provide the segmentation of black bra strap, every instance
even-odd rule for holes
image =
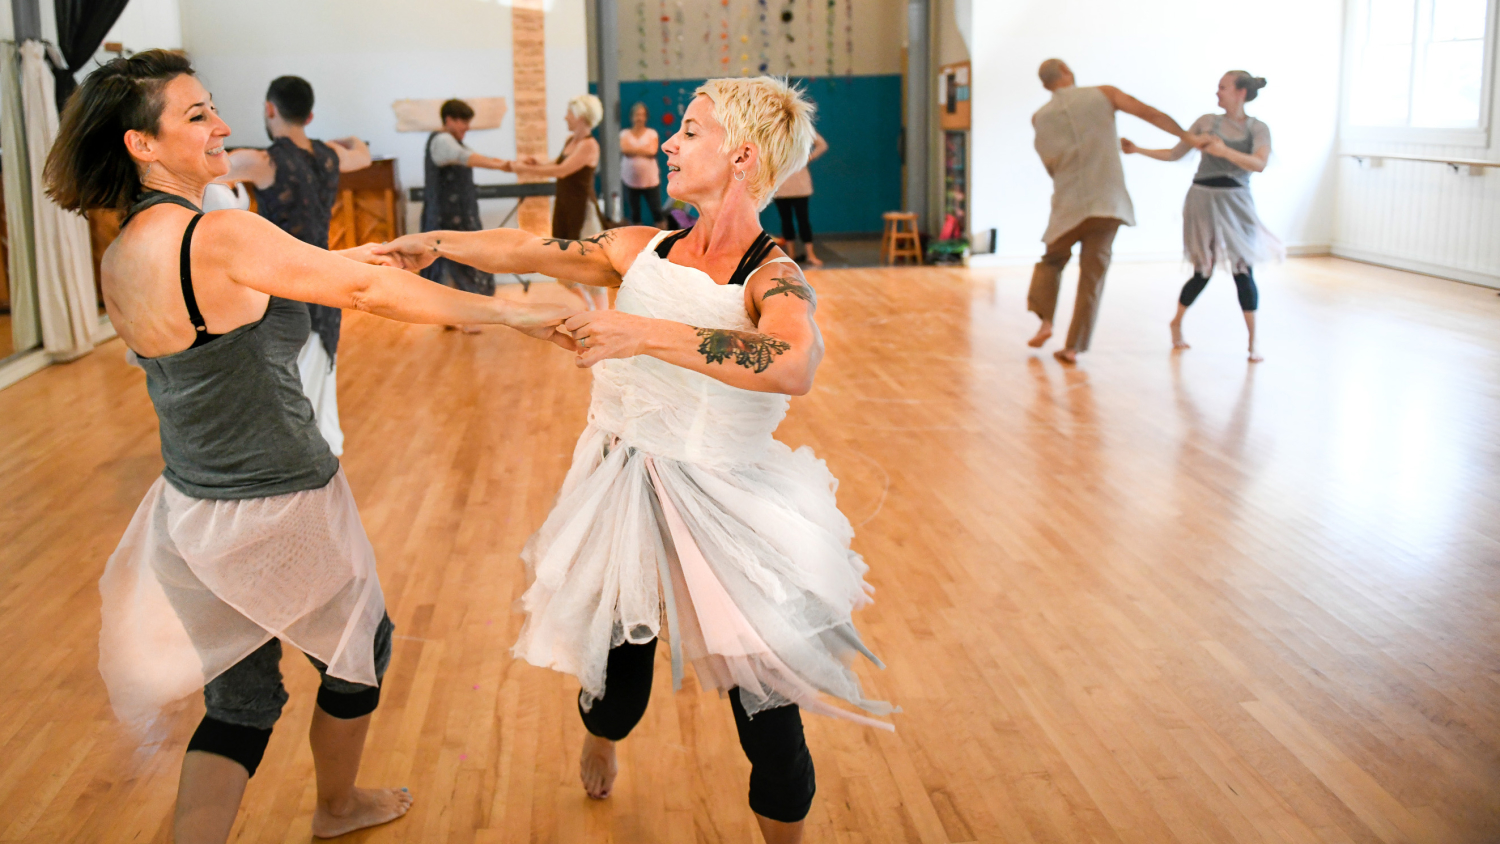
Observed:
[[[767,233],[762,231],[742,258],[736,270],[728,282],[729,285],[744,285],[750,276],[757,270],[764,259],[775,247],[775,243]]]
[[[657,245],[654,250],[661,259],[666,260],[671,250],[676,242],[686,236],[691,230],[691,226],[677,232],[661,240]]]
[[[188,224],[182,238],[180,254],[180,277],[183,299],[196,334],[192,347],[200,346],[220,336],[208,333],[205,321],[198,306],[194,291],[191,270],[191,243],[193,232],[203,215],[200,211]]]

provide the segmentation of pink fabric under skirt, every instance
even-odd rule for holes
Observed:
[[[375,631],[386,610],[371,548],[342,469],[323,488],[269,497],[239,500],[201,500],[184,495],[159,478],[142,501],[100,580],[102,611],[99,667],[118,717],[142,726],[276,636],[328,665],[328,674],[354,683],[377,685],[372,647]]]

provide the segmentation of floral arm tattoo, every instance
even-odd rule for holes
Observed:
[[[766,335],[743,331],[700,328],[695,333],[703,340],[698,349],[708,363],[724,363],[732,358],[734,363],[758,374],[766,370],[778,356],[790,349],[790,344]]]
[[[542,241],[543,245],[554,246],[566,253],[576,246],[580,255],[585,256],[605,247],[617,236],[614,230],[606,230],[592,237],[579,240],[572,240],[553,238],[547,238]]]

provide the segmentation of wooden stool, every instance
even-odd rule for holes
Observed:
[[[919,266],[923,263],[919,236],[917,232],[917,215],[910,212],[886,212],[883,216],[885,225],[882,236],[881,259],[883,264],[894,265],[898,259],[914,260]]]

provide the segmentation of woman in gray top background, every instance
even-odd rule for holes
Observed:
[[[1255,345],[1255,314],[1258,308],[1258,292],[1252,272],[1255,265],[1284,257],[1283,246],[1259,219],[1249,187],[1250,173],[1263,171],[1271,152],[1270,130],[1265,123],[1244,113],[1245,102],[1254,100],[1267,81],[1240,69],[1226,73],[1218,82],[1217,97],[1224,114],[1205,114],[1193,123],[1183,141],[1171,149],[1141,149],[1128,139],[1120,140],[1124,153],[1137,153],[1163,161],[1177,161],[1195,147],[1201,151],[1200,163],[1184,204],[1184,255],[1194,266],[1194,276],[1183,286],[1175,318],[1170,324],[1175,349],[1189,349],[1182,336],[1181,323],[1186,312],[1204,288],[1216,265],[1226,267],[1232,274],[1249,335],[1248,353],[1251,363],[1263,360]]]
[[[402,816],[412,801],[406,790],[355,788],[362,750],[390,652],[391,631],[370,545],[338,461],[319,432],[296,370],[297,353],[310,335],[307,302],[419,323],[499,323],[574,348],[555,326],[577,309],[512,303],[431,284],[403,270],[380,266],[368,245],[336,254],[298,240],[258,215],[236,210],[201,212],[205,187],[230,169],[223,143],[230,133],[184,54],[155,49],[108,62],[88,77],[68,103],[44,172],[48,193],[61,207],[80,212],[98,207],[131,211],[121,232],[102,257],[103,301],[119,336],[140,359],[157,414],[165,471],[147,493],[101,576],[100,668],[117,714],[137,727],[152,723],[185,695],[204,689],[206,710],[183,761],[172,834],[179,844],[227,841],[248,779],[257,767],[286,698],[279,669],[282,638],[305,652],[323,676],[309,737],[319,785],[311,833],[329,838]]]

